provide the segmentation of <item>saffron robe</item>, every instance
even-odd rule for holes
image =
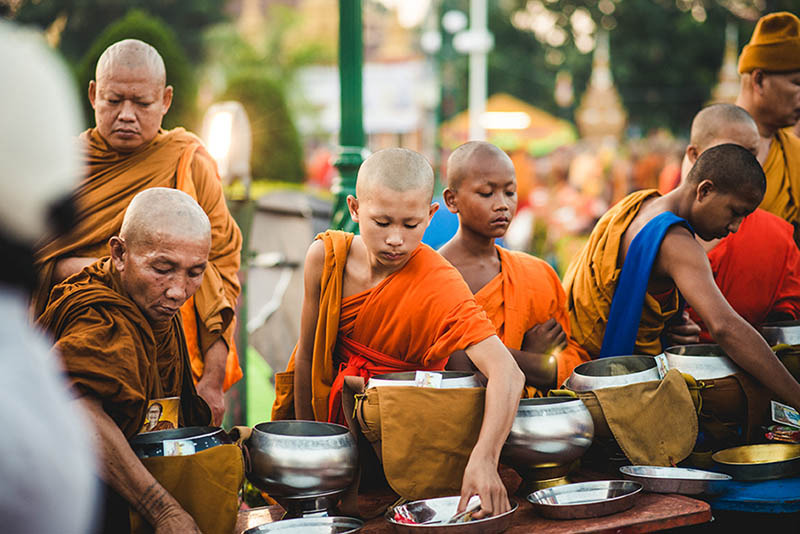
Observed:
[[[757,209],[745,218],[738,231],[723,238],[708,254],[715,281],[723,295],[736,312],[756,328],[766,322],[768,315],[774,312],[788,315],[796,319],[800,318],[800,253],[793,239],[793,227],[782,219],[761,209]],[[704,323],[694,310],[689,308],[692,319],[701,326],[701,342],[713,342]]]
[[[475,298],[485,311],[495,327],[498,336],[506,346],[512,349],[521,350],[525,333],[534,326],[555,318],[567,335],[567,347],[556,355],[557,367],[557,386],[563,383],[577,365],[590,359],[586,351],[576,343],[571,334],[566,305],[566,296],[558,276],[551,266],[544,261],[528,254],[509,250],[496,246],[501,261],[501,272],[475,294]],[[532,397],[540,394],[537,389],[531,386],[526,386],[525,397]]]
[[[768,154],[763,166],[766,177],[767,187],[764,197],[759,207],[764,210],[772,213],[792,224],[800,224],[800,139],[793,134],[790,127],[785,129],[778,130],[772,141]]]
[[[242,377],[234,342],[235,329],[234,308],[240,289],[238,274],[242,241],[241,232],[228,211],[215,163],[196,136],[179,127],[169,131],[160,131],[152,142],[131,153],[123,154],[113,150],[95,129],[86,130],[79,138],[86,146],[87,176],[80,183],[76,192],[77,215],[78,223],[70,234],[43,245],[36,251],[36,265],[39,272],[39,286],[33,297],[34,318],[43,311],[53,284],[53,271],[58,260],[69,256],[101,257],[109,255],[108,240],[119,233],[126,208],[132,198],[141,191],[153,187],[167,187],[179,189],[194,197],[208,216],[212,227],[212,246],[201,286],[181,310],[191,358],[192,373],[195,380],[202,376],[204,362],[201,355],[222,336],[229,348],[224,389],[228,388]]]
[[[353,340],[393,359],[415,364],[421,369],[437,366],[442,369],[449,355],[456,351],[465,349],[495,334],[495,328],[481,309],[458,271],[428,245],[420,244],[412,253],[407,263],[368,291],[347,297],[351,305],[347,310],[346,333]],[[336,363],[346,360],[346,356],[337,353],[337,340],[340,334],[340,321],[343,312],[342,281],[353,234],[330,230],[317,236],[325,244],[325,256],[322,276],[319,312],[313,347],[311,378],[312,406],[315,420],[326,421],[329,415],[329,396],[338,371]],[[273,408],[273,420],[294,417],[293,396],[293,383],[295,348],[286,371],[276,376],[276,399]]]
[[[570,323],[575,341],[586,350],[592,358],[597,358],[600,352],[614,294],[622,266],[617,264],[623,235],[639,211],[643,202],[648,199],[659,195],[656,190],[644,190],[629,194],[602,216],[594,228],[587,243],[570,265],[564,279]],[[645,296],[639,328],[634,350],[635,354],[659,354],[662,350],[660,337],[666,323],[679,310],[679,296],[677,291],[673,291],[660,303],[649,291]]]

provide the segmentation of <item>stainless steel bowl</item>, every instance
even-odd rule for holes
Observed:
[[[196,453],[218,445],[234,443],[222,428],[214,427],[185,427],[182,428],[149,432],[136,435],[130,441],[131,447],[139,458],[164,456],[165,443],[174,442],[183,442],[189,445],[183,449]]]
[[[793,321],[785,321],[766,324],[762,325],[759,329],[761,334],[770,346],[774,346],[779,344],[794,345],[800,345],[800,321],[795,320]]]
[[[373,376],[367,381],[366,388],[392,386],[415,386],[415,371],[408,372],[398,372],[381,374]],[[434,371],[442,376],[441,388],[445,389],[452,388],[460,388],[481,387],[480,383],[473,373],[457,371]]]
[[[349,517],[337,517],[310,517],[290,519],[267,523],[259,526],[248,529],[242,534],[264,534],[276,532],[283,534],[351,534],[357,532],[363,528],[364,524],[361,520]]]
[[[642,489],[642,483],[626,480],[611,480],[605,481],[584,482],[549,488],[537,491],[527,497],[537,512],[545,517],[555,519],[577,519],[603,516],[629,509],[633,506],[635,497]]]
[[[776,444],[749,445],[731,448],[719,451],[712,455],[712,459],[719,469],[731,475],[735,480],[751,481],[775,479],[792,477],[800,475],[800,444]]]
[[[278,421],[258,424],[254,428],[252,434],[246,444],[251,460],[251,469],[246,475],[253,485],[272,496],[293,516],[331,510],[341,494],[354,480],[358,465],[356,444],[347,427],[330,423],[307,421]]]
[[[677,369],[699,380],[706,380],[722,378],[742,371],[727,355],[719,345],[711,344],[691,344],[669,347],[664,351],[670,369]]]
[[[527,489],[540,488],[560,483],[566,483],[565,477],[573,462],[582,456],[592,443],[594,432],[594,426],[590,412],[580,399],[565,397],[548,397],[542,398],[522,399],[510,432],[502,449],[501,458],[502,462],[513,467],[528,485]]]
[[[620,471],[627,479],[642,483],[644,491],[656,493],[675,493],[687,495],[716,495],[726,491],[727,483],[732,479],[730,475],[695,469],[672,467],[650,466],[621,466]]]
[[[568,389],[578,392],[588,391],[610,387],[614,387],[649,381],[660,380],[656,362],[653,356],[641,355],[630,355],[603,358],[583,363],[575,368],[563,385]]]
[[[487,518],[461,523],[441,524],[455,515],[460,497],[454,496],[415,501],[389,509],[385,515],[386,521],[391,524],[397,534],[498,534],[506,530],[510,525],[512,517],[518,506],[514,501],[510,501],[511,509],[507,512]],[[421,524],[404,524],[394,520],[395,512],[399,509],[403,509],[416,521]]]

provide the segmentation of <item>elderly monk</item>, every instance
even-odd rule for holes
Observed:
[[[714,278],[723,295],[734,310],[752,325],[757,327],[766,322],[795,319],[800,318],[800,252],[794,242],[792,226],[782,219],[761,209],[757,209],[742,221],[738,231],[723,238],[710,241],[698,240],[707,252]],[[711,147],[726,143],[738,144],[757,155],[760,138],[757,127],[751,116],[741,107],[728,104],[714,104],[700,111],[693,120],[689,145],[684,156],[682,174],[684,178],[701,153]],[[690,317],[701,326],[700,338],[701,342],[711,342],[711,337],[705,325],[694,310],[689,309]]]
[[[119,495],[160,532],[199,532],[193,520],[153,477],[137,458],[127,441],[139,432],[145,422],[149,400],[180,396],[179,424],[184,425],[204,425],[210,422],[210,412],[204,401],[197,396],[190,374],[188,357],[178,312],[181,305],[199,289],[206,270],[211,243],[211,226],[202,208],[186,193],[166,188],[151,188],[136,195],[126,210],[119,235],[109,239],[110,257],[100,259],[55,287],[39,323],[54,336],[79,403],[87,410],[94,428],[93,437],[100,456],[103,478],[115,493],[108,498],[105,532],[122,532],[126,531],[127,507],[119,507]]]
[[[800,141],[788,127],[792,127],[800,118],[800,18],[786,11],[766,15],[759,20],[749,43],[744,48],[740,56],[738,69],[741,75],[741,88],[736,104],[747,110],[756,122],[760,136],[757,157],[762,164],[767,178],[767,189],[760,207],[794,224],[796,237],[800,223]]]
[[[504,235],[516,211],[517,199],[515,170],[512,161],[505,152],[490,143],[471,141],[455,149],[447,161],[447,187],[443,194],[447,208],[458,216],[459,226],[456,235],[438,250],[459,271],[477,300],[494,324],[497,334],[509,350],[526,377],[526,396],[530,397],[542,394],[562,383],[576,365],[589,360],[588,354],[571,338],[564,291],[556,272],[544,261],[524,253],[505,250],[493,242]],[[446,368],[475,370],[463,351],[451,356]]]
[[[278,395],[274,414],[285,412],[284,404],[293,400],[295,418],[342,421],[341,394],[344,376],[353,375],[368,378],[376,373],[416,370],[443,370],[450,354],[462,349],[488,380],[483,421],[464,473],[459,507],[463,509],[470,495],[479,494],[482,505],[481,516],[504,512],[510,507],[497,471],[498,457],[514,418],[525,379],[456,269],[420,240],[438,204],[431,204],[434,185],[433,169],[421,155],[408,149],[394,148],[377,151],[364,162],[357,173],[356,195],[346,199],[352,219],[359,224],[360,235],[331,231],[321,235],[309,248],[304,267],[305,293],[302,310],[300,339],[287,369],[294,372],[294,396]]]
[[[192,362],[192,372],[198,391],[212,408],[215,423],[220,423],[224,410],[223,392],[242,377],[233,341],[235,331],[234,308],[240,289],[238,278],[242,235],[227,208],[215,164],[197,137],[181,128],[165,131],[161,129],[161,122],[172,102],[173,88],[165,85],[166,75],[163,60],[154,48],[143,42],[129,39],[111,45],[98,60],[95,79],[89,83],[89,99],[95,111],[96,127],[83,133],[81,139],[87,150],[88,175],[81,183],[76,194],[79,224],[70,235],[47,244],[37,253],[37,263],[40,270],[40,287],[34,298],[35,314],[42,312],[52,286],[109,253],[109,238],[119,232],[125,207],[138,192],[151,187],[170,187],[180,189],[195,198],[209,217],[212,227],[212,246],[207,270],[200,288],[181,310]]]
[[[684,181],[678,188],[663,196],[652,190],[639,191],[627,196],[601,218],[582,251],[569,267],[564,279],[573,335],[594,357],[628,354],[657,354],[662,351],[661,335],[668,320],[680,312],[681,294],[704,321],[712,337],[737,364],[789,404],[800,407],[800,387],[761,337],[728,303],[716,285],[704,250],[694,237],[693,232],[705,240],[721,238],[738,229],[745,216],[753,212],[761,201],[766,187],[763,170],[753,155],[745,148],[732,144],[724,144],[706,150],[699,157]]]

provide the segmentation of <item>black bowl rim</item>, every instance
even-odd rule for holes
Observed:
[[[161,443],[168,440],[194,440],[217,435],[226,443],[233,443],[227,433],[220,427],[203,427],[193,426],[174,429],[155,431],[138,434],[129,440],[132,445],[153,445]]]

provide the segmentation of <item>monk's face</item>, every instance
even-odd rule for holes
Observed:
[[[94,110],[97,130],[112,148],[120,152],[131,152],[153,140],[161,127],[162,119],[169,109],[172,98],[172,87],[165,87],[146,67],[132,68],[108,68],[96,80],[89,83],[89,98]]]
[[[153,405],[149,408],[147,417],[149,424],[153,425],[159,421],[161,414],[161,408],[157,405]]]
[[[144,314],[153,323],[162,323],[171,319],[188,298],[192,296],[201,284],[210,248],[210,239],[171,234],[169,231],[154,232],[148,237],[129,244],[119,237],[113,237],[109,242],[113,262],[119,272],[123,288]]]
[[[699,237],[707,241],[722,238],[737,231],[744,218],[755,210],[760,203],[762,195],[754,193],[724,193],[711,186],[703,185],[709,180],[705,180],[698,185],[697,193],[690,223]]]
[[[422,190],[411,190],[403,192],[395,191],[376,183],[360,198],[348,197],[348,205],[352,219],[358,223],[361,237],[374,261],[381,266],[393,270],[398,269],[403,266],[420,243],[432,216],[439,204],[430,204],[430,193]]]
[[[793,126],[800,118],[800,71],[786,73],[774,73],[764,74],[761,86],[761,104],[764,120],[775,127],[782,127]]]

